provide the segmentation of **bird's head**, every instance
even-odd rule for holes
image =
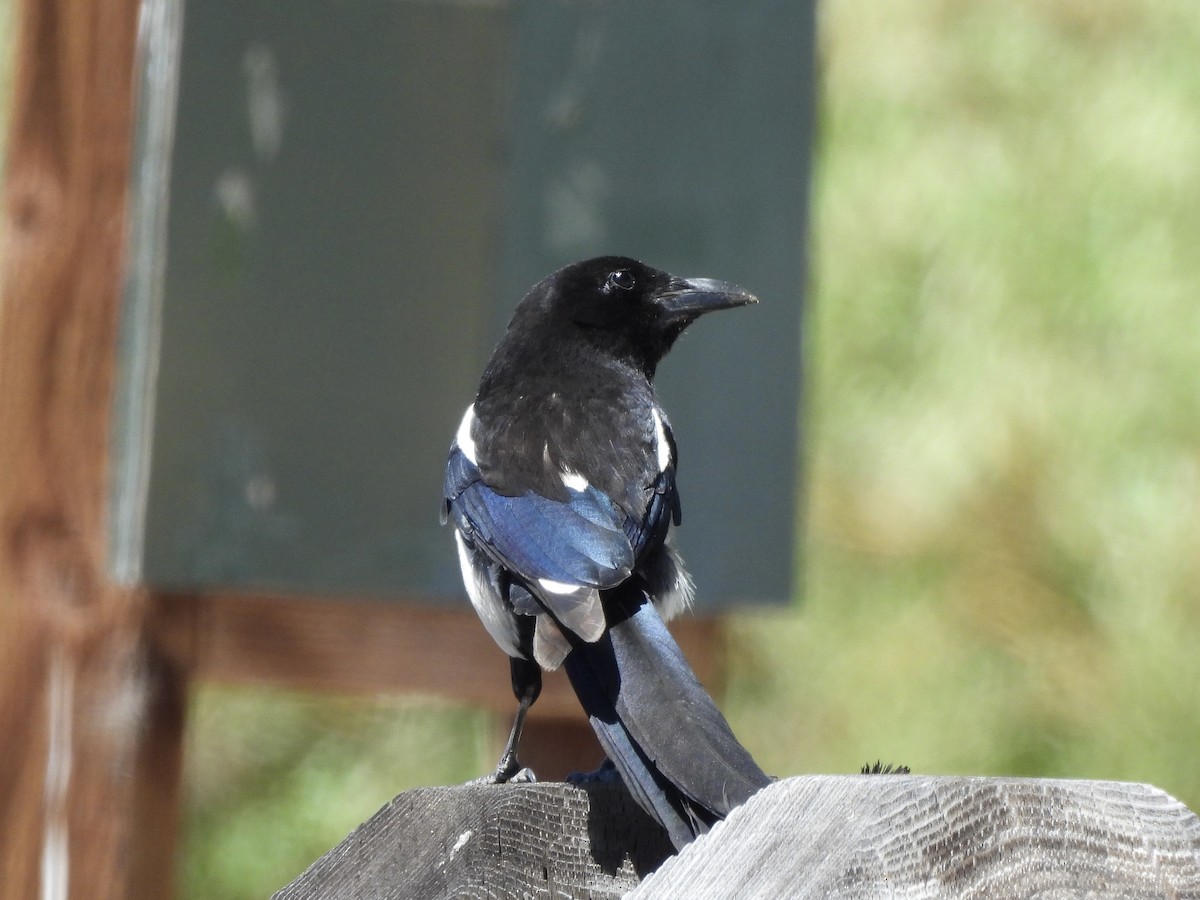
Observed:
[[[627,257],[605,256],[574,263],[548,277],[533,288],[519,309],[543,319],[560,336],[571,332],[607,352],[633,360],[652,376],[656,366],[685,328],[705,313],[756,303],[757,297],[735,284],[706,278],[679,278]]]

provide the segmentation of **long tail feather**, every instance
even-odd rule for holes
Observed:
[[[609,629],[596,643],[576,642],[565,663],[568,676],[602,744],[636,801],[665,827],[679,849],[770,781],[735,737],[727,722],[698,680],[652,604],[638,587],[623,585],[604,597]]]

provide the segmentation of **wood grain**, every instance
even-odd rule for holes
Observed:
[[[1148,785],[1111,782],[1000,778],[886,776],[807,776],[784,780],[761,792],[703,838],[666,863],[629,896],[641,900],[672,898],[852,898],[897,896],[907,898],[1150,897],[1165,898],[1200,897],[1200,819],[1172,797]]]
[[[109,418],[114,373],[133,115],[132,86],[138,0],[25,0],[17,10],[18,37],[4,200],[3,292],[0,296],[0,643],[0,834],[0,879],[5,896],[114,898],[141,894],[135,869],[157,890],[167,878],[173,846],[171,816],[138,809],[148,798],[134,789],[147,739],[157,747],[155,765],[178,752],[178,738],[145,716],[160,700],[143,628],[148,598],[107,577],[106,527]],[[137,831],[137,822],[156,821],[152,834]],[[131,853],[158,866],[129,866]],[[172,795],[152,802],[173,804]]]
[[[420,789],[401,794],[274,896],[278,900],[370,900],[374,898],[574,897],[619,898],[638,883],[639,878],[660,864],[671,848],[664,831],[638,808],[619,784],[584,787],[560,784],[476,785]]]
[[[564,784],[431,787],[400,795],[276,895],[279,900],[321,898],[476,897],[610,897],[631,889],[630,900],[757,898],[949,898],[1200,897],[1200,818],[1162,791],[1143,784],[1039,779],[879,776],[798,776],[774,783],[673,858],[660,828],[635,806],[619,784],[582,789]]]

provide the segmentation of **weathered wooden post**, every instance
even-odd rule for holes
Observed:
[[[793,777],[771,785],[673,858],[661,830],[633,805],[618,784],[585,789],[562,784],[481,786],[420,789],[399,796],[275,896],[277,900],[380,900],[395,897],[449,898],[467,896],[635,898],[642,900],[720,900],[724,898],[855,898],[1200,897],[1200,819],[1175,799],[1146,784],[1038,779],[858,775]]]

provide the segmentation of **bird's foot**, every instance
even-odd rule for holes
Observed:
[[[468,782],[468,784],[477,785],[513,783],[537,783],[537,777],[530,767],[522,767],[515,756],[509,757],[505,756],[500,762],[494,772]]]
[[[621,777],[615,766],[610,759],[606,759],[596,771],[588,773],[570,773],[565,780],[569,783],[578,785],[615,783],[620,781]]]

